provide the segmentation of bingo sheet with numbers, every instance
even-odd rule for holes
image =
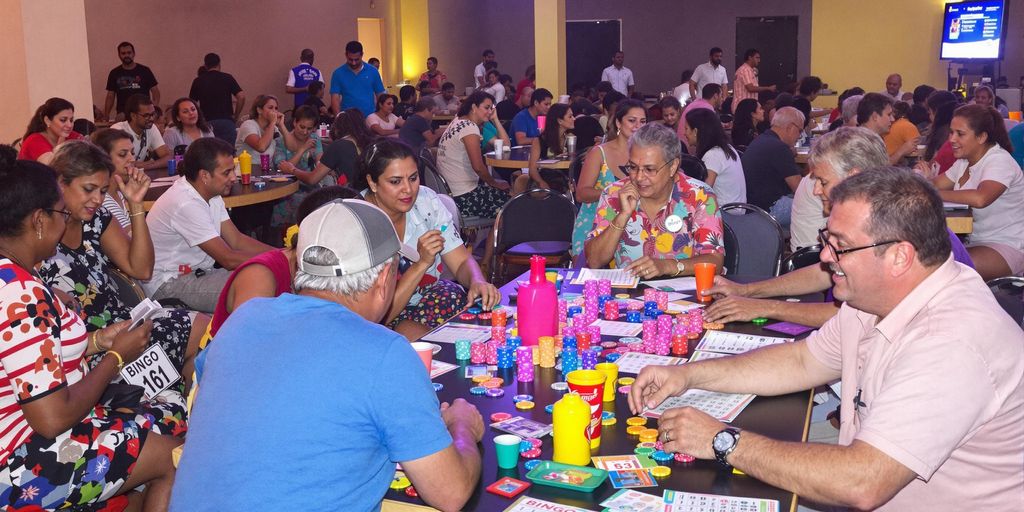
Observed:
[[[779,512],[779,501],[773,500],[714,495],[706,494],[690,493],[667,490],[664,493],[665,512]]]
[[[696,349],[708,351],[732,354],[738,354],[766,346],[794,341],[794,338],[783,338],[709,330],[705,334]]]

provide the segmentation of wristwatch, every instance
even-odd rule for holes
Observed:
[[[717,460],[726,467],[731,467],[726,458],[736,449],[740,436],[740,430],[735,428],[730,427],[718,432],[713,439],[712,446]]]
[[[675,276],[682,275],[685,271],[685,260],[677,260],[676,267],[677,270]]]

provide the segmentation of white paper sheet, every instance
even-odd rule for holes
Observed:
[[[675,278],[645,281],[641,283],[658,289],[666,289],[666,288],[677,291],[696,291],[696,278],[691,276],[692,277],[679,277]]]
[[[637,374],[645,367],[651,365],[678,365],[687,362],[685,358],[666,356],[636,352],[628,352],[614,362],[618,365],[618,372],[625,373]]]
[[[669,490],[665,490],[663,496],[665,507],[664,512],[779,512],[779,502],[775,500],[692,493]]]
[[[736,394],[722,393],[696,389],[689,389],[681,395],[668,398],[657,407],[645,411],[642,415],[653,418],[659,418],[669,409],[688,406],[696,408],[721,421],[731,423],[756,396],[752,394]]]
[[[599,319],[590,324],[601,327],[601,334],[620,337],[634,337],[642,332],[642,324],[617,321],[611,321]]]
[[[766,346],[794,341],[794,338],[784,338],[727,332],[723,331],[707,331],[696,349],[731,354],[738,354]]]
[[[448,343],[454,343],[459,340],[464,339],[474,342],[484,342],[490,339],[491,334],[489,326],[477,326],[465,324],[454,325],[444,324],[434,331],[421,338],[422,341],[426,341]]]
[[[639,283],[639,279],[623,269],[593,269],[585,268],[580,270],[578,274],[571,282],[571,284],[578,285],[582,285],[585,281],[589,280],[610,279],[612,287],[621,288],[635,288]]]

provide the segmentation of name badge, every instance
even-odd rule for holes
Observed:
[[[682,229],[683,225],[683,221],[681,217],[674,214],[667,217],[665,221],[665,225],[667,230],[674,233],[678,232]]]
[[[124,380],[130,384],[141,386],[145,388],[145,398],[150,399],[169,387],[181,378],[179,373],[169,359],[162,347],[158,344],[154,344],[144,352],[139,358],[125,365],[120,374]]]

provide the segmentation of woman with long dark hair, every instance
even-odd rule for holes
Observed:
[[[735,108],[733,125],[731,133],[733,146],[747,147],[760,133],[756,127],[764,121],[765,115],[765,111],[759,102],[756,99],[748,98],[739,102]]]
[[[52,158],[54,149],[60,144],[67,140],[73,140],[82,138],[81,134],[73,131],[74,117],[74,105],[65,99],[53,97],[49,99],[36,110],[26,129],[17,158],[48,163]]]
[[[713,111],[706,109],[694,109],[686,114],[686,135],[690,145],[695,148],[695,155],[703,161],[707,170],[707,177],[704,181],[713,187],[720,204],[739,203],[746,203],[746,184],[744,172],[738,152],[729,143],[718,115]]]
[[[925,106],[931,121],[931,126],[924,140],[925,150],[921,160],[916,164],[915,169],[930,178],[945,173],[956,161],[949,138],[950,132],[950,125],[955,110],[959,105],[959,101],[953,93],[946,91],[935,91],[926,99]]]
[[[163,132],[164,143],[173,150],[180,146],[186,147],[198,138],[214,136],[212,129],[206,121],[202,113],[192,99],[185,97],[176,100],[170,110],[172,125]]]
[[[545,126],[543,132],[531,143],[531,151],[528,169],[530,181],[540,187],[554,190],[564,194],[568,189],[568,183],[566,171],[554,169],[538,169],[537,161],[565,153],[565,141],[567,133],[574,128],[575,121],[571,108],[565,104],[553,104],[547,113]]]
[[[330,133],[332,141],[324,151],[322,156],[311,174],[315,176],[324,176],[333,171],[339,185],[353,184],[358,176],[358,161],[359,155],[371,142],[373,136],[366,127],[365,120],[362,114],[358,109],[350,108],[338,114],[332,125]]]

